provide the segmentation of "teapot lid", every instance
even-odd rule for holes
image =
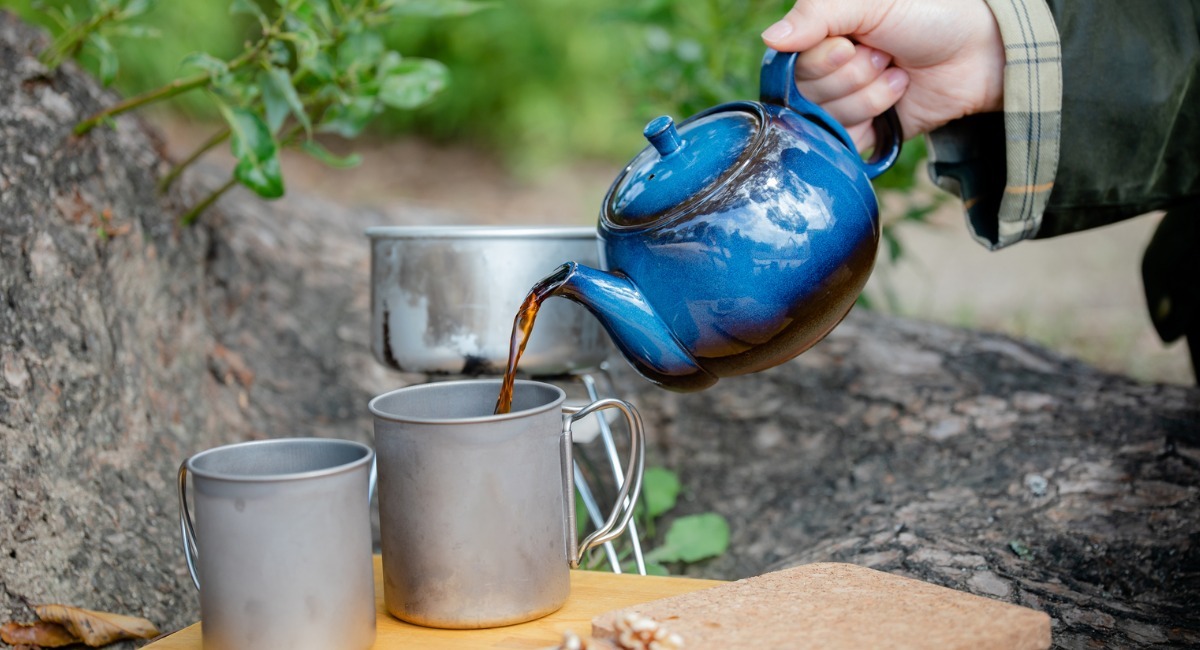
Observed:
[[[635,157],[610,189],[603,210],[603,218],[615,226],[635,227],[653,222],[682,206],[703,198],[723,183],[762,131],[763,118],[750,102],[739,102],[714,108],[688,119],[677,127],[669,116],[658,117],[648,123],[643,132],[651,144]]]

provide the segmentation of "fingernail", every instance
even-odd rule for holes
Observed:
[[[892,90],[898,93],[903,91],[906,87],[908,83],[908,74],[903,70],[898,68],[894,68],[884,73],[887,77],[886,82]]]
[[[782,20],[772,25],[763,32],[761,36],[764,40],[771,41],[776,41],[785,37],[793,31],[792,25],[786,21]]]
[[[888,63],[888,57],[883,53],[879,51],[873,51],[870,56],[870,63],[877,69],[882,69],[886,67]]]
[[[854,56],[856,51],[854,45],[848,42],[843,42],[834,47],[828,56],[828,61],[832,66],[839,67],[851,60]]]

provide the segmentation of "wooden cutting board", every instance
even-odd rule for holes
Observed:
[[[608,612],[593,619],[592,636],[615,640],[617,623],[629,611],[651,618],[683,638],[685,650],[709,650],[819,648],[826,650],[878,648],[900,649],[1043,650],[1051,645],[1050,618],[1045,613],[850,564],[814,563]]]

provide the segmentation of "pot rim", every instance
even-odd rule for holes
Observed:
[[[364,234],[372,240],[393,239],[551,239],[596,239],[598,235],[596,227],[512,226],[472,225],[423,225],[419,226],[379,226],[367,228]]]

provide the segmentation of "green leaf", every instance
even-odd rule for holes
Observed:
[[[287,67],[292,60],[291,49],[281,40],[276,39],[268,42],[266,50],[268,55],[267,58],[268,65]]]
[[[901,243],[891,228],[882,230],[881,234],[886,243],[890,262],[895,263],[903,254],[903,248]]]
[[[30,3],[32,8],[44,16],[51,18],[61,31],[68,31],[76,22],[73,11],[69,5],[64,5],[63,7],[51,6],[39,0],[34,0]]]
[[[103,86],[109,86],[115,78],[119,67],[119,60],[109,40],[99,33],[92,33],[87,37],[87,42],[95,50],[98,67],[98,75]]]
[[[328,82],[333,80],[336,76],[337,72],[330,57],[326,52],[318,50],[310,56],[304,56],[305,49],[298,47],[298,51],[301,53],[300,60],[300,70],[307,70],[316,81],[323,82]]]
[[[353,138],[359,135],[373,118],[378,114],[380,107],[376,99],[369,96],[355,96],[344,102],[332,105],[323,116],[317,130],[323,132],[335,133],[347,138]]]
[[[307,0],[294,8],[293,14],[302,21],[307,24],[314,27],[319,26],[327,30],[331,28],[333,24],[332,18],[332,11],[327,0]]]
[[[580,492],[577,490],[575,496],[576,524],[576,534],[578,539],[582,539],[586,536],[588,528],[588,516],[585,502]]]
[[[482,10],[492,8],[495,3],[487,2],[479,2],[468,0],[385,0],[381,4],[381,8],[391,15],[396,16],[430,18],[456,17],[469,15]]]
[[[228,63],[205,52],[194,52],[184,57],[181,62],[181,67],[188,68],[188,67],[197,68],[209,75],[212,86],[227,92],[234,84],[234,76],[230,72]]]
[[[286,31],[280,34],[279,38],[292,43],[296,49],[298,62],[301,68],[307,67],[315,56],[321,52],[322,46],[321,38],[308,23],[302,20],[294,14],[288,14],[285,19]]]
[[[259,76],[259,80],[266,124],[272,133],[277,133],[291,111],[287,100],[272,78],[270,71],[264,69]]]
[[[311,135],[312,125],[309,117],[298,95],[288,71],[278,67],[272,67],[260,74],[260,84],[266,113],[267,123],[272,133],[276,133],[290,111],[307,133]]]
[[[649,467],[644,470],[642,482],[642,496],[646,509],[646,515],[652,519],[658,517],[674,508],[681,488],[679,479],[675,472],[665,468],[657,467]]]
[[[205,52],[195,52],[185,56],[182,60],[180,65],[183,67],[195,67],[207,72],[214,77],[228,74],[229,70],[228,65],[224,60],[215,57]]]
[[[913,221],[925,223],[929,215],[941,205],[940,194],[939,199],[931,201],[930,203],[909,208],[903,216],[903,220],[908,221]]]
[[[396,64],[381,72],[383,76],[380,82],[379,99],[386,105],[400,109],[415,109],[425,104],[444,88],[448,80],[448,70],[445,65],[436,60],[417,58],[405,58]]]
[[[729,525],[723,517],[714,512],[681,517],[673,522],[665,536],[663,545],[648,552],[645,556],[645,560],[659,563],[666,562],[694,562],[723,554],[728,548],[730,536]]]
[[[646,575],[667,576],[670,574],[666,567],[661,564],[654,562],[646,562],[645,565],[646,571]]]
[[[121,19],[126,19],[135,17],[143,14],[151,8],[152,0],[129,0],[125,2],[121,11]]]
[[[217,103],[232,131],[231,144],[233,154],[238,161],[234,171],[234,178],[263,198],[278,198],[284,194],[284,187],[278,157],[278,145],[267,125],[258,114],[243,108],[231,108],[221,102]]]
[[[1009,542],[1009,549],[1022,560],[1027,560],[1033,557],[1033,553],[1026,545],[1019,541],[1015,540]]]
[[[245,14],[255,17],[264,28],[270,26],[270,21],[259,5],[253,0],[231,0],[229,11],[231,15]]]
[[[305,141],[301,146],[302,150],[315,158],[324,164],[333,168],[344,169],[352,168],[358,166],[362,161],[361,155],[353,153],[343,157],[339,157],[326,149],[316,141],[311,139]]]
[[[361,32],[349,35],[339,46],[337,50],[336,64],[338,69],[353,76],[359,71],[370,68],[383,57],[385,50],[383,41],[379,34],[372,32]]]

